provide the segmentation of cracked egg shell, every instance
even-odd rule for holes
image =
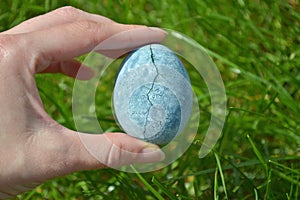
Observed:
[[[192,108],[192,102],[193,94],[188,74],[179,58],[168,48],[159,44],[151,44],[142,47],[132,52],[124,59],[117,77],[115,83],[113,95],[113,103],[115,116],[122,129],[128,134],[139,139],[156,144],[161,145],[169,143],[175,136],[181,132],[189,120]]]

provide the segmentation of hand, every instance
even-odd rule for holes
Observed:
[[[34,74],[40,72],[62,73],[74,77],[82,64],[72,58],[89,52],[98,44],[111,36],[124,31],[136,29],[142,34],[137,35],[123,34],[121,40],[127,44],[119,47],[117,41],[111,48],[98,50],[102,53],[111,56],[117,56],[126,49],[131,49],[144,44],[161,42],[166,33],[159,29],[133,25],[123,25],[101,16],[87,13],[71,7],[64,7],[24,22],[17,26],[0,34],[0,128],[0,198],[7,198],[31,189],[43,182],[52,178],[65,175],[76,171],[100,168],[107,166],[118,166],[131,163],[155,162],[162,159],[163,155],[157,146],[135,139],[125,134],[119,133],[112,133],[93,135],[73,131],[61,126],[45,112],[35,83]],[[91,78],[93,74],[89,68],[85,67],[85,73],[78,78],[83,80]],[[97,159],[89,153],[86,148],[81,142],[80,138],[85,138],[85,145],[97,155]],[[127,157],[122,151],[133,152],[135,156]]]

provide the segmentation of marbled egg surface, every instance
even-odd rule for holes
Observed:
[[[169,143],[186,125],[191,115],[193,94],[188,74],[179,58],[171,50],[164,46],[159,44],[151,44],[142,47],[130,53],[124,60],[121,66],[120,70],[116,79],[113,96],[114,111],[118,122],[122,128],[127,134],[145,141],[161,145]]]

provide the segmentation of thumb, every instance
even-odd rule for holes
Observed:
[[[164,154],[156,145],[139,140],[123,133],[88,134],[86,133],[82,133],[67,129],[63,127],[60,127],[60,136],[59,138],[60,142],[65,144],[64,148],[68,148],[68,151],[64,151],[64,159],[66,163],[69,163],[68,167],[61,170],[62,175],[82,170],[99,169],[97,168],[109,167],[114,168],[137,163],[151,163],[160,161],[164,159]],[[65,142],[61,141],[63,137],[68,139]]]
[[[153,144],[147,143],[132,137],[123,133],[116,133],[94,134],[90,134],[78,133],[81,143],[87,152],[95,159],[100,163],[108,167],[113,167],[111,168],[137,163],[148,163],[161,161],[164,157],[163,152],[159,148],[159,147]],[[94,167],[93,165],[91,166],[82,166],[85,167]],[[94,166],[97,167],[97,165]]]

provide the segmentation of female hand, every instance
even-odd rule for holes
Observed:
[[[65,175],[76,171],[100,168],[107,166],[120,166],[126,164],[140,162],[154,162],[162,159],[163,155],[157,146],[135,139],[125,134],[119,133],[110,133],[95,135],[81,133],[65,128],[49,117],[45,111],[38,92],[34,77],[35,73],[43,72],[54,73],[61,73],[75,78],[81,64],[73,58],[87,53],[103,41],[116,34],[126,31],[136,29],[140,34],[136,35],[128,34],[122,34],[121,43],[115,42],[111,48],[99,50],[102,54],[118,57],[120,53],[148,43],[158,43],[163,40],[165,33],[160,29],[134,25],[123,25],[101,16],[87,13],[71,7],[64,7],[24,22],[17,26],[0,34],[0,136],[0,198],[7,198],[31,189],[51,178]],[[89,68],[84,67],[84,73],[77,78],[85,80],[92,77],[93,73]],[[129,157],[121,152],[132,152],[134,156]],[[81,144],[81,138],[85,138],[85,145]],[[91,155],[87,148],[92,151],[97,157]]]

